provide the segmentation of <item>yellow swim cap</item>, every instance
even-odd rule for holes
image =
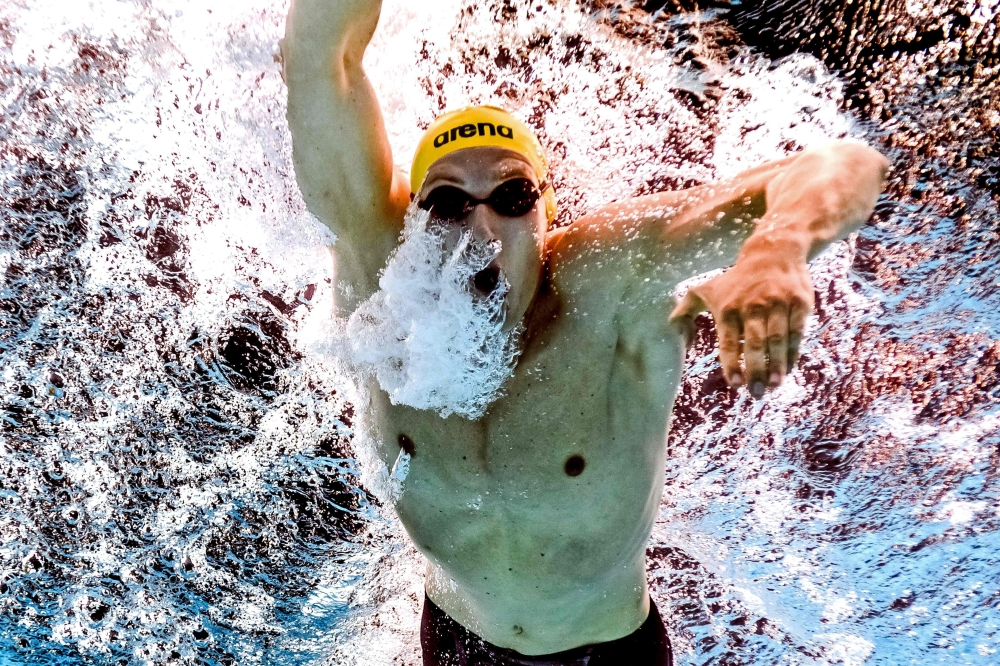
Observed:
[[[453,152],[467,148],[483,146],[496,146],[510,149],[522,155],[533,167],[540,182],[547,186],[542,192],[549,224],[555,218],[557,210],[553,187],[548,182],[548,167],[541,144],[528,126],[503,109],[492,106],[475,106],[448,112],[438,117],[425,132],[418,145],[411,168],[411,190],[414,194],[420,189],[430,166],[439,159]]]

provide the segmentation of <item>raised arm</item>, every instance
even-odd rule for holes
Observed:
[[[377,24],[381,0],[292,0],[281,48],[284,76],[288,89],[288,119],[293,141],[293,161],[298,184],[309,210],[339,237],[335,246],[338,300],[342,306],[351,307],[376,289],[378,272],[396,243],[409,197],[409,186],[396,170],[377,100],[362,67],[362,57]]]
[[[766,185],[766,211],[740,250],[732,269],[690,290],[671,315],[675,321],[689,321],[700,311],[709,310],[715,320],[719,338],[720,360],[725,377],[734,388],[746,384],[754,397],[761,398],[767,387],[777,387],[796,362],[805,322],[813,307],[813,289],[807,263],[834,241],[845,237],[867,221],[884,186],[889,163],[880,153],[859,143],[843,142],[803,153],[772,177]]]
[[[867,221],[883,188],[888,162],[875,150],[855,141],[840,141],[748,170],[729,181],[685,191],[642,197],[608,206],[575,222],[555,244],[553,253],[571,282],[600,280],[623,300],[649,304],[663,298],[678,282],[710,270],[733,266],[722,274],[691,289],[670,315],[674,323],[687,324],[702,310],[711,311],[719,333],[720,359],[726,378],[734,386],[747,385],[754,397],[762,397],[766,387],[779,385],[796,360],[804,323],[813,306],[813,291],[807,263],[833,241],[843,238]]]

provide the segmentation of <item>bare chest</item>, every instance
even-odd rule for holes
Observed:
[[[648,512],[652,492],[658,503],[664,460],[664,439],[683,360],[683,343],[670,331],[641,345],[624,343],[612,317],[579,313],[557,318],[530,340],[505,388],[505,395],[493,404],[485,417],[475,422],[453,416],[445,419],[434,414],[392,404],[381,394],[375,404],[383,460],[391,467],[402,446],[412,451],[409,474],[397,510],[418,546],[432,546],[436,535],[447,534],[452,546],[458,533],[479,544],[501,532],[537,540],[552,532],[553,523],[561,525],[564,531],[586,539],[591,532],[606,533],[623,513],[633,520]]]

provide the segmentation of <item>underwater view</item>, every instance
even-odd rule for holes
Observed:
[[[393,485],[406,470],[380,468],[357,406],[366,404],[350,362],[393,368],[394,337],[335,315],[334,234],[307,211],[294,172],[279,40],[284,34],[288,0],[0,0],[0,666],[187,664],[417,666],[425,564],[392,509]],[[712,318],[698,317],[667,439],[666,485],[647,552],[647,578],[680,666],[1000,664],[1000,4],[995,0],[705,0],[386,0],[363,63],[379,100],[396,163],[406,170],[422,133],[441,111],[476,104],[500,104],[533,128],[546,151],[559,207],[557,227],[618,199],[709,183],[832,139],[855,138],[879,149],[891,162],[888,184],[867,224],[810,263],[816,298],[796,370],[762,401],[729,387],[722,373]],[[460,395],[451,411],[467,415],[486,409],[481,397]],[[352,343],[377,333],[385,343],[360,352]],[[427,386],[439,379],[414,366]]]

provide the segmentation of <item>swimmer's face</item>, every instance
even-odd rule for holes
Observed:
[[[432,210],[430,224],[442,224],[471,229],[475,238],[484,241],[500,240],[501,252],[485,271],[475,279],[475,288],[486,294],[495,285],[496,269],[500,270],[511,286],[506,301],[506,327],[512,327],[522,319],[534,297],[542,275],[544,241],[547,225],[544,200],[540,197],[533,208],[520,217],[501,216],[488,205],[477,205],[468,216],[459,222],[436,220]],[[422,201],[436,188],[447,185],[458,188],[476,199],[487,199],[500,184],[515,179],[528,179],[538,188],[539,182],[533,167],[517,152],[495,147],[478,147],[455,151],[431,165],[417,199]]]

